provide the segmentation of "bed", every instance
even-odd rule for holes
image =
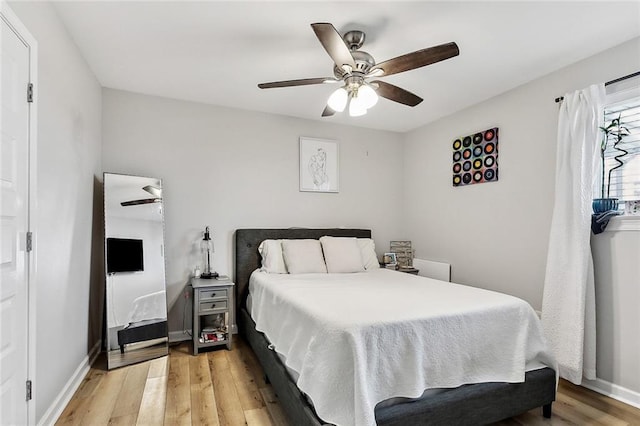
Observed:
[[[168,337],[168,333],[166,309],[166,294],[163,290],[138,297],[133,302],[126,326],[117,332],[118,345],[122,354],[125,352],[125,345],[128,344]]]
[[[427,392],[421,397],[409,399],[394,398],[376,405],[374,411],[375,423],[379,425],[402,425],[411,424],[438,425],[465,424],[474,425],[491,423],[513,416],[537,407],[543,407],[543,416],[551,417],[551,403],[555,400],[556,374],[553,369],[546,367],[527,371],[523,383],[491,382],[468,384],[436,392]],[[326,424],[316,413],[315,409],[305,394],[296,385],[296,380],[264,334],[256,330],[256,324],[246,308],[250,275],[262,265],[257,247],[265,239],[317,239],[325,235],[370,238],[370,230],[352,229],[242,229],[236,231],[236,258],[235,273],[238,307],[237,305],[239,331],[255,352],[263,368],[292,424],[301,425],[319,425]]]

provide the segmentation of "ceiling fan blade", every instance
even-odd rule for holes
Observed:
[[[137,205],[150,204],[160,202],[163,200],[160,198],[150,198],[148,199],[141,199],[122,202],[120,203],[123,207],[126,206],[132,206]]]
[[[344,69],[343,65],[348,65],[350,68],[349,72],[357,67],[349,48],[345,43],[343,39],[333,25],[329,23],[313,23],[311,26],[322,45],[339,69]]]
[[[142,188],[142,189],[152,195],[156,197],[161,197],[162,195],[162,189],[156,186],[151,185],[147,185]]]
[[[324,109],[321,116],[323,117],[332,116],[335,114],[335,111],[327,105]]]
[[[420,50],[410,53],[379,63],[374,66],[369,73],[370,75],[381,76],[386,76],[418,68],[454,57],[459,55],[459,48],[455,42],[448,43]],[[382,74],[377,70],[382,70]]]
[[[416,95],[406,90],[391,84],[378,80],[370,82],[374,87],[377,86],[376,91],[378,95],[390,100],[413,107],[417,105],[423,101],[423,99]]]
[[[288,87],[295,86],[310,85],[328,83],[339,82],[335,78],[327,77],[322,78],[313,78],[290,80],[273,82],[263,83],[258,84],[258,87],[262,89],[273,88]]]

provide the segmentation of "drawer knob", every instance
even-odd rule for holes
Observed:
[[[211,309],[215,308],[216,304],[214,304],[216,303],[212,304],[211,308],[213,308]]]
[[[211,296],[211,297],[215,297],[216,293],[212,293]]]

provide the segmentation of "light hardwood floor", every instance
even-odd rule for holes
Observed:
[[[271,386],[263,381],[263,373],[253,352],[242,339],[236,339],[231,351],[222,348],[192,356],[190,343],[184,343],[171,347],[169,356],[105,372],[105,362],[102,358],[93,366],[58,420],[57,425],[247,425],[289,425]],[[543,419],[541,409],[532,410],[517,417],[500,422],[494,426],[523,425],[640,425],[640,410],[561,380],[557,400],[553,405],[552,419]]]

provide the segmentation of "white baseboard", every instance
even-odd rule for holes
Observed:
[[[56,398],[44,414],[37,424],[45,426],[52,425],[56,422],[89,371],[91,366],[100,353],[101,345],[101,341],[97,341],[87,355],[76,369]]]
[[[583,380],[581,385],[587,388],[637,408],[640,408],[640,393],[623,387],[598,378],[594,380]]]

